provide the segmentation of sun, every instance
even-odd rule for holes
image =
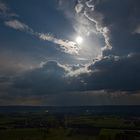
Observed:
[[[82,44],[83,40],[84,39],[80,36],[77,36],[76,39],[77,44],[80,44],[78,45]]]

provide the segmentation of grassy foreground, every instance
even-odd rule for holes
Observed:
[[[82,115],[77,116],[73,115],[58,115],[42,114],[38,113],[40,114],[13,114],[7,115],[1,114],[0,117],[0,140],[140,140],[140,131],[139,133],[140,127],[140,122],[139,118],[135,118],[112,116],[104,116]]]

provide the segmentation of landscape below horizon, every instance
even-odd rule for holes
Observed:
[[[78,106],[69,107],[47,106],[7,106],[0,106],[0,132],[1,140],[16,140],[14,139],[21,140],[56,140],[60,139],[65,140],[140,140],[140,106]]]

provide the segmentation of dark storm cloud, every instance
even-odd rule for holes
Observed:
[[[111,90],[116,91],[114,90],[131,91],[135,91],[139,90],[140,84],[140,80],[139,82],[140,76],[139,72],[140,70],[139,63],[140,55],[136,54],[130,54],[130,55],[122,57],[117,57],[111,56],[104,58],[101,60],[93,64],[88,66],[89,71],[83,71],[83,73],[82,74],[83,66],[80,71],[77,68],[70,68],[64,65],[60,65],[59,63],[54,61],[50,61],[45,64],[41,67],[36,69],[34,69],[24,75],[15,81],[15,88],[24,89],[31,89],[32,93],[41,94],[59,93],[73,91],[79,91],[100,90],[104,89],[107,90]]]
[[[126,90],[128,91],[139,90],[140,84],[140,73],[139,75],[140,68],[140,64],[139,60],[140,58],[140,54],[129,54],[131,55],[121,57],[113,56],[106,57],[102,59],[103,60],[97,62],[93,65],[89,66],[89,70],[90,68],[93,72],[95,68],[96,70],[97,68],[97,72],[95,72],[88,77],[87,81],[90,83],[88,88],[93,89],[102,89],[121,90]]]
[[[44,64],[40,67],[32,70],[26,73],[22,76],[16,79],[15,84],[15,88],[23,89],[31,89],[31,90],[35,95],[35,93],[40,94],[47,94],[55,92],[55,93],[60,91],[64,91],[66,88],[67,80],[66,82],[65,76],[67,72],[67,70],[66,68],[55,61],[48,61],[48,62]]]
[[[72,67],[68,65],[62,65],[56,61],[48,61],[40,66],[39,68],[33,69],[19,76],[20,77],[15,77],[13,88],[21,90],[25,90],[29,89],[31,92],[31,94],[39,94],[37,95],[46,94],[53,94],[65,92],[74,91],[84,90],[84,84],[81,78],[80,76],[79,78],[79,74],[86,73],[87,73],[88,70],[84,67],[86,66],[80,65],[74,66]]]
[[[0,105],[38,105],[42,105],[53,106],[51,105],[58,106],[69,106],[94,105],[131,105],[139,105],[140,95],[140,93],[139,92],[135,92],[132,94],[131,94],[128,92],[124,92],[118,91],[110,92],[102,90],[95,91],[77,92],[72,92],[55,94],[43,95],[35,95],[27,94],[29,95],[22,94],[14,96],[8,95],[1,95],[0,98]]]
[[[114,92],[110,92],[102,90],[97,90],[99,91],[94,91],[78,92],[74,92],[58,94],[52,95],[44,96],[44,101],[41,103],[44,103],[46,105],[50,105],[67,106],[77,106],[81,105],[85,106],[89,105],[111,105],[109,104],[116,105],[139,105],[140,95],[138,92],[133,93],[135,94],[131,94],[128,92],[122,92],[118,91]]]
[[[112,45],[112,50],[103,50],[103,55],[101,58],[94,61],[93,64],[89,64],[87,71],[80,68],[79,71],[76,67],[76,72],[73,68],[69,69],[65,66],[53,61],[47,63],[40,68],[27,73],[27,75],[23,75],[22,79],[17,80],[16,87],[21,88],[25,88],[27,87],[33,89],[33,91],[41,93],[59,92],[72,91],[100,90],[102,89],[109,90],[113,90],[134,91],[140,89],[140,80],[139,82],[140,76],[139,72],[140,70],[140,60],[139,62],[140,56],[139,50],[140,40],[140,36],[135,34],[134,31],[136,27],[139,23],[138,17],[139,5],[139,1],[135,0],[133,2],[129,0],[129,1],[124,0],[123,2],[120,0],[116,1],[106,0],[90,1],[86,4],[90,11],[93,11],[93,14],[89,14],[90,18],[88,19],[94,19],[96,25],[96,14],[102,17],[100,20],[97,17],[97,23],[96,27],[104,31],[104,27],[107,27],[109,29],[109,33],[110,41]],[[79,13],[83,8],[81,4],[80,8]],[[102,25],[100,28],[97,26]]]

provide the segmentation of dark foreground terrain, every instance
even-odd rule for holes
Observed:
[[[46,110],[41,109],[37,111],[28,110],[21,108],[20,111],[12,108],[0,108],[0,140],[140,140],[140,117],[138,113],[132,114],[124,114],[112,113],[112,115],[109,113],[103,113],[105,114],[93,112],[87,109],[80,112],[69,112],[63,111],[69,109],[68,107],[60,111],[57,107],[56,111]]]

